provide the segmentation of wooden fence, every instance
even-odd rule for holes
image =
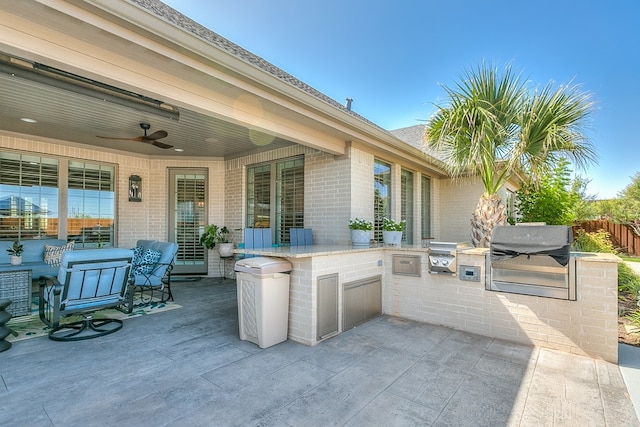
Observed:
[[[604,230],[610,234],[611,240],[615,248],[629,255],[640,256],[640,237],[638,237],[628,225],[622,224],[616,224],[606,220],[594,220],[590,221],[586,221],[574,226],[574,229],[582,229],[588,232],[596,232],[600,230]]]

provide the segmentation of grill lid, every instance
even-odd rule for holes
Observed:
[[[490,254],[492,262],[502,261],[522,255],[548,255],[557,261],[560,265],[565,266],[568,264],[570,255],[570,248],[573,238],[571,227],[565,226],[559,226],[555,225],[543,226],[536,225],[534,226],[495,226],[490,245]]]

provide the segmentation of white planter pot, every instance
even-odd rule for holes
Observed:
[[[13,265],[21,265],[22,263],[22,256],[18,256],[12,255],[10,257],[10,264]]]
[[[351,230],[351,238],[353,247],[369,247],[371,239],[371,231],[359,230]]]
[[[398,247],[401,243],[403,231],[384,231],[383,229],[383,240],[384,244],[389,245],[398,245]]]
[[[234,248],[234,244],[232,243],[219,243],[217,245],[220,257],[229,257],[233,256],[232,249]]]

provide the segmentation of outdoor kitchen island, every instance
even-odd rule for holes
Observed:
[[[487,290],[488,249],[472,248],[455,250],[456,273],[430,273],[429,249],[416,246],[356,248],[349,246],[315,245],[306,246],[242,249],[235,249],[235,253],[288,259],[291,265],[288,339],[308,345],[313,345],[352,327],[355,323],[351,320],[354,301],[362,299],[362,306],[354,308],[366,316],[375,316],[375,299],[380,298],[381,313],[448,327],[495,338],[549,348],[617,363],[618,353],[617,330],[617,264],[620,258],[607,254],[571,254],[571,262],[575,263],[576,301]],[[348,296],[352,289],[361,289],[355,299]]]

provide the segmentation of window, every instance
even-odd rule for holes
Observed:
[[[21,240],[45,237],[57,238],[58,232],[58,160],[4,152],[0,152],[0,238],[10,240]]]
[[[421,183],[422,205],[421,204],[422,234],[422,238],[431,238],[431,226],[430,228],[431,220],[431,182],[430,178],[426,176],[422,176]]]
[[[112,166],[100,165],[80,162],[70,161],[68,169],[68,238],[76,241],[76,245],[83,247],[94,247],[113,246],[114,239],[115,198],[114,179],[115,171]]]
[[[391,216],[391,165],[376,159],[374,165],[374,220],[373,239],[382,243],[382,228],[383,218]]]
[[[413,179],[414,175],[411,171],[403,170],[401,172],[401,219],[406,221],[406,223],[403,237],[403,241],[409,244],[413,244],[414,216],[414,186]]]
[[[246,223],[248,228],[269,228],[271,225],[270,221],[271,199],[271,164],[248,169],[247,188],[247,219]]]
[[[60,238],[76,241],[77,247],[101,247],[114,245],[115,199],[115,167],[109,165],[89,163],[4,152],[0,152],[0,239],[5,239]]]
[[[274,242],[278,244],[290,243],[289,228],[304,228],[304,158],[282,160],[248,168],[247,173],[247,211],[246,226],[252,228],[272,228],[275,235]]]

